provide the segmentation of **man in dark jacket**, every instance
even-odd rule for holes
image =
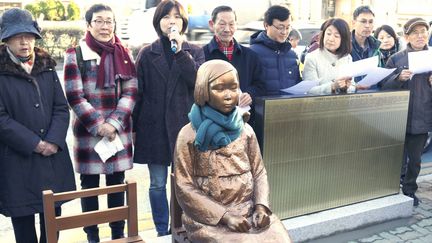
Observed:
[[[414,74],[409,68],[408,57],[408,53],[418,51],[427,50],[428,33],[429,25],[424,19],[418,18],[414,18],[407,21],[404,27],[404,34],[408,44],[406,49],[391,56],[386,65],[386,68],[397,68],[393,74],[382,82],[382,89],[398,89],[410,91],[410,98],[405,143],[405,150],[408,157],[408,162],[406,174],[402,183],[402,190],[404,194],[414,199],[414,206],[418,205],[419,201],[415,194],[418,187],[416,181],[420,171],[421,156],[428,133],[432,128],[432,90],[431,86],[432,80],[432,76],[430,72]]]
[[[353,62],[375,56],[380,55],[379,47],[381,43],[371,35],[374,29],[374,20],[375,16],[373,12],[369,6],[358,6],[353,13],[353,19],[352,24],[353,28],[352,35],[352,45],[351,54]],[[360,81],[364,76],[354,78],[356,82]],[[370,88],[372,89],[376,89],[376,85]],[[385,64],[380,63],[379,66],[384,66]]]
[[[242,106],[253,105],[255,97],[265,95],[265,85],[261,77],[262,67],[257,55],[250,49],[238,43],[233,37],[237,27],[235,12],[228,6],[219,6],[214,9],[212,13],[211,20],[209,20],[209,26],[215,35],[211,41],[206,45],[203,48],[205,56],[205,60],[221,59],[229,62],[236,68],[239,75],[240,87],[241,91],[243,92],[239,100],[239,105]],[[253,113],[252,111],[250,122],[253,126]]]
[[[276,95],[283,94],[281,90],[292,86],[296,84],[300,81],[299,64],[296,53],[291,48],[291,44],[287,40],[289,34],[291,29],[291,17],[290,12],[286,7],[278,5],[273,5],[264,13],[264,26],[265,30],[258,32],[251,36],[251,49],[257,53],[263,66],[262,78],[265,82],[266,90],[266,95]]]
[[[0,26],[1,41],[5,43],[0,46],[0,213],[11,218],[17,243],[38,242],[34,222],[34,214],[39,213],[40,219],[44,218],[43,211],[42,191],[50,189],[56,192],[75,190],[75,183],[72,165],[65,139],[69,123],[69,110],[63,91],[55,70],[55,62],[44,50],[34,47],[36,38],[41,39],[40,30],[36,22],[28,11],[14,8],[5,12],[2,16]],[[46,242],[44,221],[41,220],[41,231],[40,242]],[[60,215],[60,203],[56,209],[56,214]]]

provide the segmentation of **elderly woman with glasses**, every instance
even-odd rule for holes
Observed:
[[[29,11],[16,8],[12,8],[3,13],[0,20],[0,40],[4,43],[0,45],[0,191],[0,213],[7,217],[11,217],[16,243],[46,243],[42,191],[49,189],[55,192],[61,192],[75,190],[75,180],[71,161],[65,139],[69,123],[69,111],[59,79],[55,70],[56,62],[47,52],[35,46],[36,40],[42,38],[39,26]],[[38,242],[35,226],[35,214],[39,214],[40,224],[40,237]],[[57,217],[61,212],[61,204],[57,204],[55,211]],[[2,238],[2,242],[8,241]]]
[[[251,45],[250,48],[258,54],[263,68],[262,79],[265,83],[266,95],[278,95],[283,93],[279,90],[293,86],[300,81],[299,63],[298,58],[287,39],[291,30],[291,13],[285,6],[273,5],[265,12],[264,19],[264,26],[265,30],[253,34],[250,41]]]
[[[137,81],[135,67],[127,49],[123,46],[118,38],[114,33],[115,27],[115,20],[113,11],[108,5],[97,4],[90,7],[85,16],[87,28],[85,38],[81,40],[78,47],[67,50],[65,57],[64,77],[66,93],[69,104],[75,115],[73,130],[75,138],[74,148],[75,156],[75,169],[80,175],[82,189],[99,187],[100,174],[105,174],[106,184],[111,185],[124,183],[125,171],[132,168],[132,122],[131,115],[135,102],[135,98],[137,91]],[[106,142],[115,141],[122,144],[124,148],[119,151],[114,151],[115,155],[108,158],[102,159],[94,149],[96,144],[103,139]],[[124,234],[124,221],[110,222],[112,239],[122,238]],[[87,197],[81,201],[83,211],[90,211],[98,209],[98,197]],[[124,194],[108,194],[108,207],[114,207],[124,205]],[[98,225],[84,227],[89,242],[99,242]]]

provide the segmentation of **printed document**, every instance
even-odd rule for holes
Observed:
[[[116,154],[116,153],[125,149],[119,136],[116,133],[116,137],[113,141],[109,141],[108,137],[103,137],[96,145],[94,149],[98,154],[103,162],[105,163],[108,159]]]
[[[295,85],[285,89],[281,89],[283,92],[295,95],[307,94],[308,91],[319,84],[319,81],[308,81],[304,80],[306,81],[302,81]]]

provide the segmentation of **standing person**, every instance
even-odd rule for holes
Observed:
[[[186,41],[184,34],[188,25],[188,19],[184,8],[178,1],[172,0],[163,1],[157,6],[153,20],[153,25],[160,38],[142,49],[137,58],[137,66],[139,89],[138,101],[133,114],[134,120],[134,129],[136,133],[134,162],[148,165],[150,176],[150,182],[149,195],[153,219],[158,236],[169,235],[169,211],[166,190],[168,167],[172,162],[175,142],[179,131],[188,121],[187,114],[193,103],[193,94],[197,70],[204,61],[204,54],[201,48]],[[173,41],[177,43],[177,49],[171,49]]]
[[[374,28],[374,23],[375,15],[369,6],[358,6],[353,13],[353,19],[352,23],[353,27],[352,34],[352,47],[351,54],[353,61],[356,61],[379,55],[379,48],[381,43],[376,38],[371,35]],[[380,66],[384,66],[382,63]]]
[[[382,89],[388,89],[409,90],[410,94],[405,142],[405,149],[408,159],[407,171],[402,184],[402,192],[406,195],[413,198],[414,206],[418,206],[419,200],[415,194],[418,187],[416,181],[420,171],[421,165],[421,157],[424,145],[428,136],[428,132],[432,130],[432,76],[430,72],[414,74],[409,70],[408,53],[417,51],[428,50],[428,35],[429,25],[423,18],[412,18],[406,22],[403,28],[404,32],[404,37],[408,43],[406,49],[391,56],[386,64],[386,68],[396,68],[394,74],[382,81]]]
[[[286,41],[291,30],[291,13],[286,7],[278,5],[273,5],[264,13],[264,26],[265,30],[253,34],[250,41],[251,45],[250,48],[258,54],[262,67],[262,76],[261,80],[265,81],[266,96],[283,94],[282,89],[288,88],[300,82],[299,63],[296,53],[292,49],[290,42]]]
[[[69,111],[60,82],[55,70],[56,63],[48,53],[35,46],[35,39],[41,39],[40,28],[29,11],[16,8],[12,8],[2,14],[0,26],[1,41],[5,44],[0,44],[0,203],[0,214],[11,217],[16,243],[38,243],[35,227],[35,214],[39,212],[40,226],[40,235],[39,242],[46,243],[42,191],[50,189],[55,192],[75,190],[75,182],[72,164],[65,140],[69,122]],[[57,217],[61,212],[61,204],[57,204],[55,210]]]
[[[356,91],[355,83],[351,77],[342,77],[338,76],[343,66],[352,62],[351,53],[351,37],[348,24],[345,20],[338,18],[333,18],[326,21],[322,29],[322,35],[320,35],[319,44],[319,49],[309,53],[306,57],[303,73],[304,80],[319,81],[319,85],[312,88],[308,93],[317,95],[326,94],[351,93]]]
[[[379,56],[380,52],[379,48],[381,43],[376,38],[371,35],[374,28],[374,21],[375,17],[374,13],[369,6],[358,6],[353,13],[353,17],[352,24],[353,28],[352,33],[352,45],[351,54],[353,62],[375,56]],[[364,78],[364,76],[355,77],[355,82],[357,82]],[[385,63],[378,63],[377,66],[383,67]],[[372,89],[377,89],[376,85],[369,87]]]
[[[264,80],[261,79],[262,69],[260,61],[256,53],[250,49],[240,44],[235,40],[234,35],[237,29],[237,18],[235,13],[231,7],[227,6],[218,6],[212,11],[211,18],[209,21],[209,26],[214,35],[213,39],[203,47],[205,55],[205,60],[221,59],[230,62],[237,70],[239,75],[240,89],[242,93],[239,99],[239,106],[243,106],[252,105],[251,114],[249,122],[254,128],[254,116],[253,107],[254,101],[257,96],[261,96],[265,94],[265,85]]]
[[[293,49],[297,48],[297,47],[299,43],[302,39],[302,36],[299,30],[292,28],[290,32],[289,33],[287,41],[291,44],[292,48]]]
[[[382,25],[376,29],[373,36],[381,42],[380,49],[380,63],[384,64],[385,65],[390,56],[401,50],[401,45],[397,36],[394,30],[391,26],[387,25]]]
[[[100,174],[105,174],[106,185],[115,185],[124,183],[125,171],[132,168],[132,140],[131,115],[135,102],[137,87],[136,71],[128,52],[114,33],[115,25],[115,19],[113,11],[109,6],[101,4],[95,4],[88,9],[85,15],[87,31],[84,39],[79,42],[79,47],[68,49],[65,56],[64,76],[66,93],[70,105],[75,115],[73,130],[75,138],[74,148],[75,158],[75,169],[80,175],[82,189],[99,187]],[[107,160],[104,163],[94,149],[95,145],[105,136],[111,141],[118,136],[125,149],[118,152]],[[81,198],[82,209],[84,212],[98,210],[98,197],[93,197]],[[124,221],[110,222],[112,239],[124,238]],[[108,194],[108,207],[115,207],[124,205],[124,193]],[[89,242],[99,242],[99,234],[97,225],[83,227]]]

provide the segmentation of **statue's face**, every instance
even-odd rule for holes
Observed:
[[[239,84],[236,73],[232,71],[227,73],[226,73],[218,78],[214,81],[210,83],[209,88],[209,100],[208,104],[214,109],[222,113],[223,114],[227,114],[231,112],[235,107],[238,103],[239,97]]]

